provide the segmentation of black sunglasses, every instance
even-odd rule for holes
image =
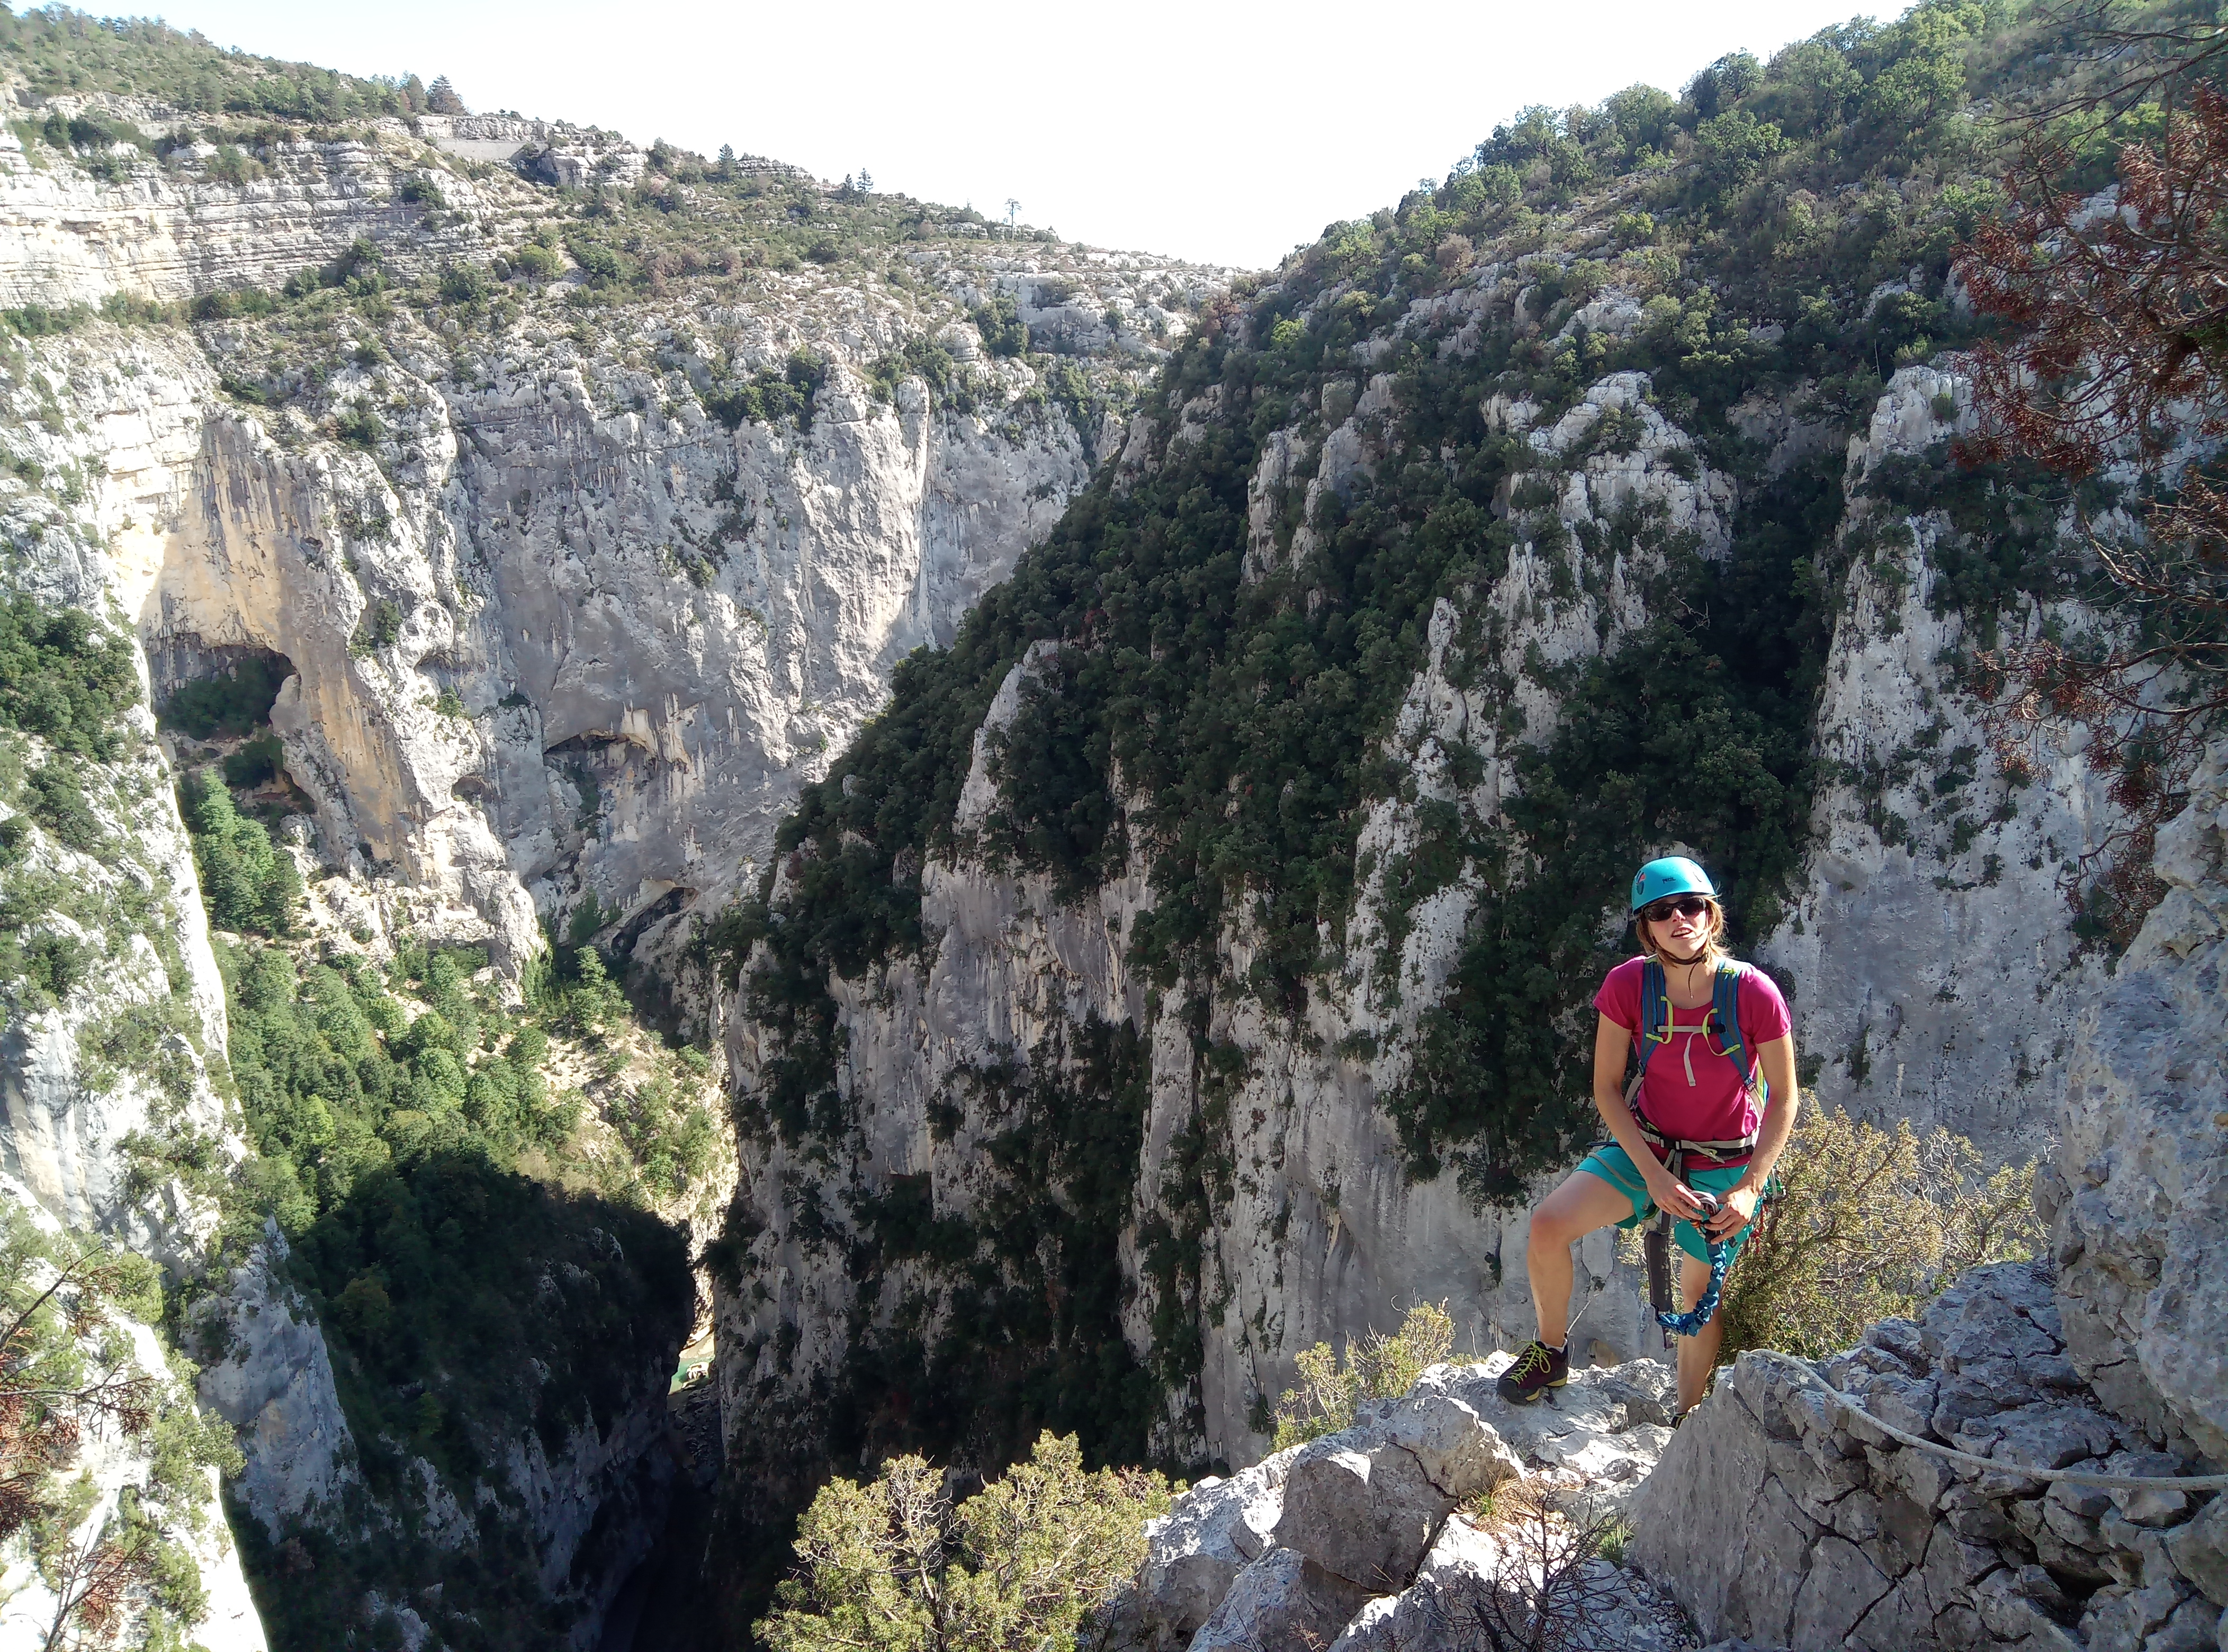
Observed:
[[[1702,916],[1710,910],[1710,903],[1703,898],[1689,895],[1666,898],[1643,907],[1638,915],[1644,922],[1657,923],[1668,921],[1675,915],[1692,919]]]

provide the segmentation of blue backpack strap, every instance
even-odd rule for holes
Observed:
[[[1650,957],[1644,962],[1642,980],[1642,1028],[1638,1047],[1639,1073],[1644,1075],[1654,1049],[1667,1041],[1666,1028],[1670,1021],[1670,1009],[1668,995],[1668,976],[1659,961]]]
[[[1745,1088],[1762,1084],[1766,1100],[1769,1095],[1768,1080],[1762,1080],[1738,1017],[1738,996],[1744,966],[1728,960],[1719,966],[1713,983],[1713,1012],[1727,1053],[1741,1076]]]

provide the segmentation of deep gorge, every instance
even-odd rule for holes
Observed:
[[[2020,772],[1996,761],[1975,671],[2000,642],[2113,622],[2079,523],[2144,496],[2133,471],[2075,485],[2026,463],[1972,464],[1974,316],[1951,257],[2001,207],[2007,138],[1986,118],[2090,72],[2065,24],[2025,9],[1928,2],[1905,16],[1500,126],[1445,177],[1253,274],[1095,248],[750,157],[707,158],[559,123],[434,112],[408,87],[219,51],[160,25],[36,13],[0,22],[0,1085],[10,1256],[30,1271],[89,1233],[160,1267],[111,1309],[191,1362],[163,1380],[217,1421],[170,1482],[121,1447],[99,1457],[97,1508],[150,1507],[203,1581],[206,1648],[742,1646],[787,1567],[796,1516],[823,1482],[919,1450],[972,1488],[1061,1432],[1088,1462],[1226,1476],[1266,1458],[1297,1355],[1444,1308],[1463,1359],[1527,1337],[1524,1201],[1588,1137],[1583,987],[1625,947],[1618,892],[1639,857],[1688,852],[1718,871],[1742,951],[1783,982],[1815,1101],[1875,1124],[1956,1131],[1989,1169],[2039,1157],[2070,1367],[2164,1448],[2218,1457],[2222,1412],[2186,1335],[2133,1306],[2167,1269],[2202,1267],[2200,1146],[2146,1159],[2103,1102],[2152,1057],[2097,1028],[2129,956],[2201,1006],[2206,851],[2126,906],[2112,778],[2047,732]],[[1604,1367],[1661,1351],[1628,1261],[1600,1236],[1583,1248],[1585,1353]],[[684,1344],[710,1367],[669,1395]]]

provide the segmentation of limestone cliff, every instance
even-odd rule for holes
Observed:
[[[663,1395],[688,1316],[624,1213],[578,1207],[586,1230],[519,1259],[545,1267],[535,1323],[452,1424],[366,1423],[364,1383],[451,1395],[458,1373],[369,1376],[362,1356],[382,1307],[336,1341],[284,1238],[210,1179],[272,1191],[228,1096],[226,999],[171,783],[233,752],[154,724],[179,689],[267,668],[277,772],[255,800],[313,884],[293,944],[304,970],[390,966],[410,946],[484,946],[496,970],[479,994],[513,1002],[554,932],[634,963],[669,1025],[709,1008],[688,977],[695,927],[752,874],[797,790],[876,708],[906,651],[949,639],[959,617],[1051,523],[1223,272],[1063,246],[915,202],[841,193],[779,163],[647,152],[613,135],[505,117],[232,123],[208,98],[58,92],[37,65],[11,85],[0,152],[0,289],[15,318],[4,371],[8,558],[0,588],[131,638],[142,690],[118,756],[84,774],[90,826],[31,828],[56,753],[7,736],[8,889],[34,973],[10,980],[0,1073],[5,1169],[43,1209],[214,1277],[184,1318],[207,1404],[237,1426],[246,1465],[232,1489],[285,1642],[317,1610],[452,1639],[496,1606],[439,1581],[491,1531],[534,1559],[509,1574],[541,1633],[584,1642],[659,1527],[669,1470]],[[718,1150],[667,1212],[701,1249],[724,1201]],[[125,73],[163,78],[179,36],[154,25],[118,33]],[[202,51],[204,72],[236,78],[258,62]],[[630,1136],[613,1174],[662,1144]]]
[[[1993,760],[1969,668],[1996,641],[2093,623],[2074,600],[2082,527],[2071,491],[2037,471],[1957,462],[1972,404],[1955,346],[1973,335],[1949,278],[1948,180],[1972,159],[1926,145],[1853,181],[1822,128],[1762,182],[1692,162],[1659,175],[1610,112],[1497,133],[1441,185],[1327,234],[1207,323],[1170,366],[1102,476],[801,802],[761,890],[725,931],[742,1178],[720,1252],[720,1375],[732,1450],[778,1508],[818,1473],[909,1444],[986,1463],[1039,1425],[1080,1430],[1089,1450],[1212,1465],[1255,1463],[1299,1350],[1390,1329],[1413,1302],[1444,1303],[1472,1358],[1530,1335],[1522,1207],[1589,1138],[1587,990],[1625,948],[1621,890],[1642,858],[1693,852],[1720,877],[1741,951],[1773,970],[1791,999],[1802,1081],[1817,1099],[1878,1121],[1953,1129],[2006,1164],[2046,1149],[2073,1073],[2066,1028],[2103,990],[2103,950],[2077,913],[2117,817],[2077,741],[2040,739],[2024,772]],[[1610,1363],[1656,1346],[1607,1233],[1581,1252],[1579,1347]],[[1809,226],[1802,281],[1752,265],[1790,215]],[[1591,157],[1584,186],[1564,180],[1561,141]]]
[[[1478,1208],[1456,1164],[1420,1179],[1383,1101],[1403,1089],[1420,1021],[1463,964],[1466,925],[1492,896],[1480,861],[1416,897],[1412,868],[1431,849],[1436,811],[1457,816],[1468,843],[1504,832],[1518,752],[1551,739],[1560,718],[1551,682],[1645,626],[1670,535],[1686,532],[1722,557],[1738,488],[1706,464],[1680,473],[1694,442],[1646,403],[1647,381],[1629,375],[1597,384],[1528,446],[1550,464],[1600,419],[1632,408],[1642,426],[1636,447],[1572,464],[1553,518],[1572,534],[1562,550],[1520,546],[1500,578],[1433,605],[1425,654],[1382,748],[1399,789],[1370,804],[1355,836],[1343,966],[1315,986],[1299,1018],[1219,996],[1184,1027],[1124,944],[1157,901],[1149,861],[1074,900],[1046,874],[1018,876],[981,855],[930,859],[920,872],[922,951],[830,987],[842,1036],[836,1081],[858,1120],[844,1162],[817,1169],[818,1148],[774,1131],[746,1156],[742,1196],[753,1229],[752,1285],[723,1319],[727,1372],[733,1417],[746,1394],[832,1380],[857,1354],[856,1313],[934,1287],[927,1262],[895,1263],[875,1297],[800,1227],[801,1188],[832,1213],[914,1188],[938,1221],[968,1224],[1002,1197],[996,1142],[1015,1115],[985,1075],[1058,1070],[1096,1027],[1134,1028],[1135,1207],[1122,1230],[1124,1277],[1137,1289],[1123,1329],[1142,1363],[1170,1343],[1172,1315],[1200,1340],[1196,1383],[1179,1389],[1188,1449],[1239,1463],[1259,1454],[1261,1405],[1289,1383],[1296,1349],[1386,1327],[1412,1301],[1448,1302],[1467,1345],[1483,1354],[1529,1335],[1521,1218]],[[2099,787],[2070,755],[2008,807],[2003,784],[1976,777],[1950,816],[1914,767],[1972,763],[1969,719],[1940,661],[1958,623],[1932,611],[1926,515],[1914,512],[1911,543],[1882,564],[1853,567],[1827,657],[1814,738],[1834,762],[1815,806],[1815,842],[1759,954],[1792,985],[1798,1044],[1825,1099],[1879,1117],[1954,1127],[2010,1155],[2041,1142],[2067,994],[2090,982],[2065,916],[2056,856],[2095,835]],[[951,823],[955,844],[996,829],[999,736],[1053,656],[1039,643],[990,701]],[[1584,1251],[1585,1341],[1611,1363],[1655,1342],[1604,1234]],[[1858,494],[1898,407],[1957,394],[1955,377],[1908,369],[1883,399],[1873,428],[1850,439],[1847,485]],[[1580,538],[1623,511],[1649,516],[1659,535],[1591,572]],[[768,1061],[787,1047],[739,1017],[729,1053],[744,1093],[774,1085]],[[1155,1275],[1150,1233],[1191,1221],[1199,1238],[1195,1276]],[[1186,1155],[1226,1155],[1205,1210],[1181,1209]],[[1217,940],[1221,971],[1242,980],[1258,942],[1239,918]],[[1902,752],[1895,791],[1864,795],[1871,750]],[[1358,442],[1366,408],[1322,439],[1321,490],[1344,442]],[[1880,797],[1920,817],[1920,836],[1882,837]],[[793,857],[772,882],[775,910],[812,867]],[[1901,1069],[1920,1038],[1930,1039],[1924,1084]],[[1228,1053],[1230,1081],[1201,1069],[1201,1047]],[[1897,1030],[1859,1034],[1867,1002]],[[1209,1105],[1216,1138],[1198,1139]]]

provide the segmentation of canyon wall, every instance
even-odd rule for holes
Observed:
[[[1532,1335],[1522,1211],[1481,1205],[1453,1164],[1419,1177],[1382,1102],[1406,1081],[1418,1023],[1459,968],[1467,925],[1494,899],[1477,862],[1412,905],[1392,895],[1388,874],[1426,840],[1425,811],[1453,806],[1473,842],[1501,826],[1517,750],[1554,735],[1557,671],[1610,653],[1645,624],[1670,543],[1725,557],[1743,491],[1654,407],[1643,375],[1600,381],[1553,425],[1527,430],[1530,408],[1489,403],[1486,416],[1524,439],[1569,537],[1558,551],[1521,543],[1500,576],[1432,609],[1426,652],[1382,751],[1395,776],[1360,827],[1342,968],[1315,981],[1300,1015],[1239,993],[1156,989],[1130,966],[1125,940],[1156,900],[1147,863],[1075,899],[983,853],[930,859],[920,874],[922,946],[859,977],[829,979],[842,1035],[835,1073],[854,1123],[831,1161],[827,1134],[746,1136],[742,1188],[749,1265],[721,1308],[721,1375],[736,1445],[763,1425],[765,1401],[840,1390],[867,1345],[895,1330],[937,1347],[938,1258],[892,1257],[863,1278],[853,1258],[893,1194],[923,1199],[938,1223],[990,1222],[1020,1171],[995,1146],[1015,1118],[1015,1092],[985,1075],[1059,1073],[1092,1096],[1079,1053],[1102,1027],[1134,1030],[1137,1116],[1129,1213],[1120,1229],[1124,1333],[1138,1367],[1168,1377],[1155,1439],[1171,1454],[1244,1464],[1267,1449],[1267,1407],[1291,1382],[1299,1350],[1392,1329],[1415,1302],[1444,1303],[1472,1358]],[[1883,458],[1940,451],[1969,401],[1954,371],[1905,368],[1846,447],[1842,538],[1896,526],[1904,541],[1848,568],[1811,734],[1822,762],[1809,848],[1778,919],[1754,951],[1787,987],[1813,1104],[1970,1135],[1998,1162],[2045,1148],[2067,1088],[2063,1028],[2100,984],[2069,925],[2059,874],[2109,827],[2101,784],[2076,754],[2054,750],[2033,782],[2014,791],[1978,756],[1974,711],[1943,659],[1961,625],[1933,600],[1940,519],[1870,503],[1864,484]],[[1605,1364],[1661,1348],[1628,1264],[1603,1233],[1580,1246],[1578,1346]],[[983,721],[951,836],[964,845],[1000,806],[992,761],[1001,733],[1060,646],[1042,641],[1009,674]],[[1365,384],[1297,481],[1311,499],[1351,482],[1358,454],[1383,465],[1391,380]],[[728,1050],[740,1093],[771,1093],[790,1042],[738,1013]],[[1148,1252],[1189,1220],[1197,1269],[1171,1282]],[[1591,559],[1586,535],[1640,515],[1652,527],[1606,563]],[[1240,920],[1215,938],[1226,979],[1245,979],[1254,940]],[[1139,426],[1116,474],[1150,471],[1175,439]],[[1585,432],[1614,413],[1636,420],[1623,452],[1584,454]],[[1306,554],[1305,526],[1280,554],[1258,510],[1248,567]],[[1266,444],[1253,496],[1276,485],[1298,439]],[[810,847],[775,870],[773,909],[810,869]],[[1183,1206],[1202,1153],[1221,1187],[1198,1208]],[[1199,1352],[1190,1372],[1166,1358],[1185,1339]],[[1179,410],[1176,428],[1213,417],[1198,402]]]
[[[629,189],[650,175],[644,153],[611,135],[510,120],[374,122],[349,135],[268,128],[228,176],[216,144],[169,140],[197,118],[145,100],[86,96],[28,106],[19,86],[9,111],[129,122],[150,149],[98,157],[0,134],[0,295],[29,316],[6,364],[6,588],[130,635],[144,688],[121,757],[84,775],[108,855],[31,829],[10,889],[72,887],[65,912],[29,912],[111,959],[41,1002],[13,989],[0,1070],[0,1143],[13,1195],[195,1274],[218,1250],[221,1199],[172,1162],[237,1180],[246,1148],[226,1066],[225,998],[171,783],[209,750],[158,730],[151,713],[181,687],[263,661],[285,679],[271,715],[291,814],[278,834],[309,876],[304,957],[385,962],[405,943],[484,945],[509,996],[554,927],[657,968],[667,1018],[703,1023],[709,1002],[688,977],[695,927],[753,874],[797,791],[879,706],[905,653],[949,638],[960,614],[1060,515],[1140,383],[1222,272],[1050,244],[916,236],[896,248],[895,278],[774,267],[752,293],[628,297],[487,275],[535,227],[581,210],[560,189]],[[401,1484],[368,1478],[349,1417],[333,1356],[274,1226],[244,1252],[227,1240],[212,1291],[185,1318],[205,1404],[235,1426],[246,1464],[231,1490],[274,1585],[338,1543],[356,1559],[413,1544],[460,1553],[488,1517],[517,1524],[565,1637],[592,1645],[604,1611],[663,1521],[669,1348],[607,1374],[592,1416],[528,1429],[476,1478],[405,1448]],[[393,1617],[412,1645],[447,1621],[424,1601],[371,1589],[349,1610]],[[746,162],[736,175],[811,203],[833,195],[795,169]],[[131,1016],[163,1021],[156,1050],[106,1061],[102,1039]],[[984,344],[976,311],[1067,352],[1058,359]],[[208,1561],[227,1611],[246,1598],[236,1555],[221,1544]],[[464,337],[439,285],[461,265],[477,272]],[[720,1192],[692,1188],[701,1249]],[[10,762],[60,761],[29,736]],[[932,386],[892,360],[944,363]],[[734,385],[774,383],[772,413]],[[11,819],[33,819],[14,772]]]

